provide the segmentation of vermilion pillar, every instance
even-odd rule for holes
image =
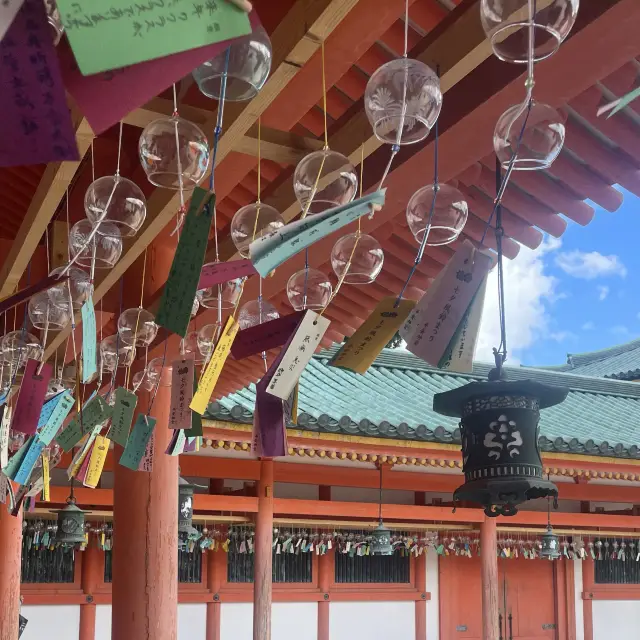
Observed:
[[[157,419],[154,434],[155,453],[151,472],[129,470],[116,462],[114,466],[114,537],[112,603],[112,638],[119,640],[177,640],[178,552],[178,457],[164,454],[173,432],[167,427],[169,422],[171,372],[164,368],[151,411],[151,416]],[[174,242],[155,243],[148,252],[144,287],[146,296],[160,288],[166,279],[171,263],[175,246]],[[147,413],[152,393],[139,393],[137,411]],[[127,287],[140,287],[140,279],[127,283]],[[119,459],[122,452],[121,446],[116,446],[115,459]],[[168,353],[166,366],[172,362]]]
[[[495,518],[485,518],[480,528],[481,564],[482,600],[483,640],[496,640],[499,636],[499,595],[497,549],[497,524]]]
[[[329,640],[330,608],[329,593],[332,580],[332,564],[334,561],[333,553],[327,553],[318,557],[318,587],[321,593],[323,599],[318,602],[317,640]],[[331,501],[331,486],[319,485],[319,500],[324,501]]]
[[[79,640],[94,640],[95,636],[96,608],[94,597],[97,587],[104,581],[104,553],[99,549],[95,540],[90,540],[90,543],[82,554],[81,579],[81,584],[82,590],[85,596],[86,603],[80,607],[80,621]]]
[[[22,512],[16,517],[11,516],[4,504],[0,504],[0,636],[0,640],[17,640],[20,608],[21,556],[22,536]]]
[[[258,511],[256,519],[255,549],[254,590],[253,623],[253,640],[270,640],[271,636],[272,577],[273,508],[273,487],[274,469],[272,460],[261,460],[261,473],[258,488]]]

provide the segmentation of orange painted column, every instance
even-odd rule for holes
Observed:
[[[426,588],[426,581],[427,555],[425,550],[422,554],[417,557],[415,563],[415,587],[418,592],[420,599],[415,601],[415,636],[416,640],[426,640],[427,634],[427,611]]]
[[[112,600],[112,638],[137,640],[177,640],[178,554],[177,550],[178,504],[178,458],[164,454],[173,432],[168,428],[170,403],[169,375],[163,375],[151,413],[157,420],[155,431],[155,452],[152,472],[132,471],[116,463],[114,471],[114,538]],[[150,402],[149,394],[139,394],[138,409],[146,412]],[[123,450],[116,446],[116,460]]]
[[[261,473],[258,485],[258,512],[256,518],[255,545],[253,627],[253,640],[270,640],[271,636],[272,580],[273,505],[274,466],[272,460],[261,460]]]
[[[482,605],[483,640],[496,640],[499,636],[499,607],[498,600],[499,596],[497,550],[497,524],[495,518],[485,518],[480,527],[481,565]]]
[[[219,592],[223,582],[227,566],[226,564],[227,558],[226,554],[221,551],[215,551],[211,550],[206,553],[207,567],[207,589],[209,590],[212,600],[207,603],[206,622],[206,640],[220,640],[221,636],[221,606]]]
[[[329,640],[330,608],[329,592],[332,579],[332,564],[334,560],[333,552],[322,555],[318,557],[318,587],[323,597],[318,603],[317,626],[317,640]],[[319,500],[324,501],[331,501],[331,486],[325,485],[319,485]]]
[[[94,600],[94,594],[97,589],[98,585],[102,583],[104,579],[104,553],[99,549],[95,540],[91,540],[84,552],[82,552],[81,579],[81,586],[85,597],[86,603],[80,607],[80,621],[79,640],[94,640],[95,636],[96,608]]]
[[[22,509],[17,517],[11,516],[4,504],[0,504],[0,612],[0,640],[17,640],[20,608],[21,557],[22,535]]]

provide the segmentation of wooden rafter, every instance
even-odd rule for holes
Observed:
[[[15,290],[46,229],[64,196],[82,161],[76,162],[54,162],[48,164],[34,194],[9,252],[0,269],[0,297],[6,297]],[[72,116],[80,157],[83,157],[90,145],[94,135],[87,121],[76,112]]]

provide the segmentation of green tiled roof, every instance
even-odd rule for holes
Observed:
[[[473,380],[485,379],[492,365],[476,363],[472,374],[457,374],[433,368],[406,351],[385,349],[366,374],[361,375],[328,366],[328,361],[335,351],[335,347],[314,357],[303,373],[300,386],[298,427],[309,430],[423,441],[454,442],[459,440],[458,421],[435,413],[432,408],[433,394],[461,386]],[[509,380],[528,379],[567,387],[571,390],[563,404],[541,411],[541,445],[544,450],[631,457],[639,457],[640,431],[640,384],[630,382],[578,375],[556,370],[515,367],[505,369]],[[252,385],[209,405],[207,413],[209,418],[252,423],[256,387]]]
[[[622,380],[640,380],[640,338],[624,344],[597,351],[577,354],[567,354],[567,364],[542,367],[542,369],[575,373],[580,375],[612,378]]]

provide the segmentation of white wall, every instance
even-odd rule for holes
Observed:
[[[608,640],[609,638],[617,640],[637,640],[639,636],[640,622],[640,607],[637,601],[623,601],[593,600],[593,640]]]
[[[205,640],[206,632],[206,604],[202,603],[195,603],[193,604],[178,604],[178,618],[177,622],[178,632],[177,636],[178,640]],[[96,629],[95,640],[111,640],[111,619],[112,609],[111,605],[96,605]],[[76,640],[77,632],[75,636],[56,636],[51,640]],[[48,639],[52,636],[46,636]]]
[[[352,640],[356,639],[379,640],[415,640],[415,602],[335,602],[331,604],[330,621],[330,640]],[[274,640],[281,640],[274,635]]]
[[[272,639],[277,640],[317,640],[317,602],[308,603],[273,603],[272,608]],[[253,605],[249,603],[224,603],[221,607],[221,640],[252,640],[252,625]]]
[[[439,625],[439,614],[440,610],[439,605],[439,556],[434,548],[429,547],[427,553],[426,572],[427,570],[426,591],[431,594],[431,599],[427,603],[427,621],[426,626],[427,636],[427,640],[438,640],[440,628]],[[422,638],[417,640],[423,640]]]
[[[79,637],[79,627],[80,605],[55,605],[51,606],[39,605],[26,606],[21,607],[21,614],[29,621],[20,640],[41,640],[45,639],[56,640],[73,640]],[[19,622],[16,619],[16,630]]]
[[[185,603],[178,605],[178,635],[177,633],[178,640],[205,640],[206,634],[206,603]]]

